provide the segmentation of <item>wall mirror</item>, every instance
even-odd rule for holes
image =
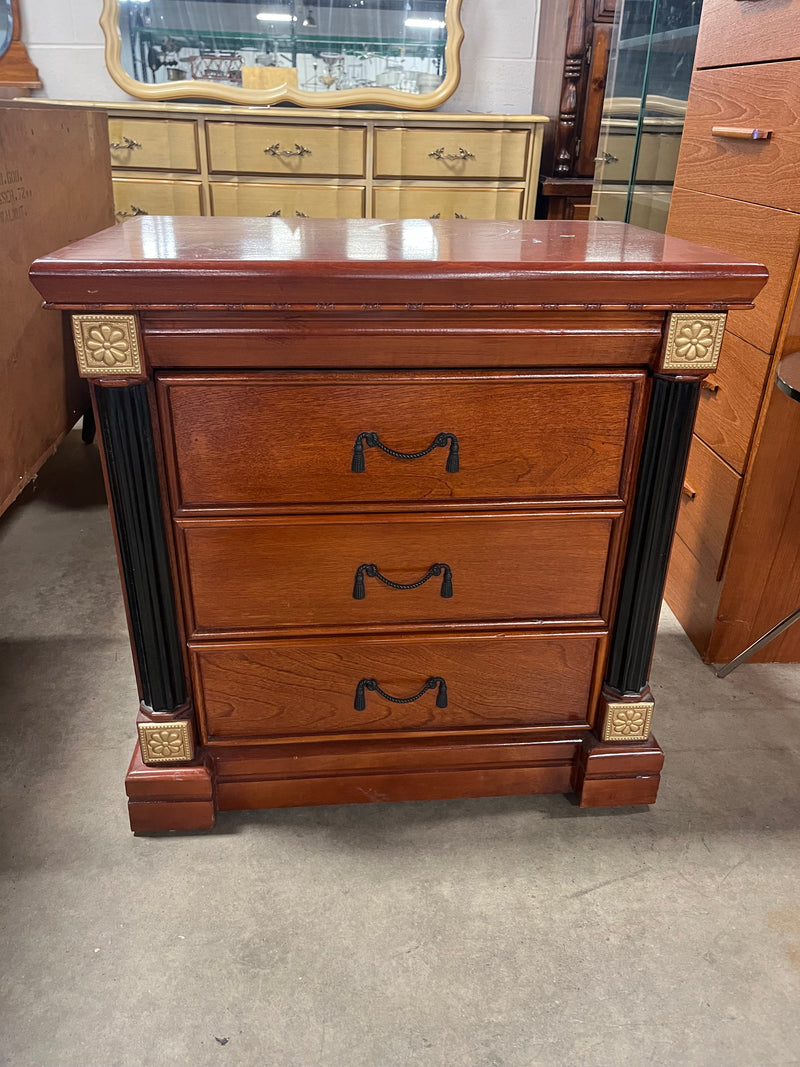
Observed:
[[[204,99],[254,105],[288,102],[308,107],[336,107],[377,104],[412,109],[428,109],[438,106],[454,92],[460,77],[458,57],[463,34],[459,16],[461,0],[157,0],[155,0],[105,0],[100,23],[105,35],[107,68],[118,85],[131,96],[151,100]]]

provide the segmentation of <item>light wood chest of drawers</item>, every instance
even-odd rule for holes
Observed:
[[[649,665],[673,524],[701,379],[715,364],[727,308],[746,309],[765,279],[763,267],[618,224],[142,218],[37,261],[31,275],[50,305],[72,311],[80,367],[92,382],[140,684],[139,741],[126,783],[135,830],[208,827],[217,810],[279,805],[576,791],[583,806],[653,802],[663,755],[650,732]]]
[[[140,214],[212,215],[338,218],[380,217],[393,218],[427,217],[493,219],[533,218],[545,117],[523,116],[311,110],[130,104],[108,106],[110,151],[118,219]]]
[[[756,5],[729,0],[706,0],[700,26],[697,55],[668,226],[671,234],[760,259],[769,268],[770,280],[756,299],[754,312],[730,314],[718,370],[706,380],[701,399],[667,586],[667,600],[705,660],[728,662],[793,610],[800,601],[800,569],[797,565],[797,547],[800,542],[800,486],[795,477],[800,439],[800,418],[795,405],[774,388],[774,370],[781,357],[800,348],[800,180],[800,0],[764,0]],[[800,630],[796,626],[762,649],[756,660],[793,662],[800,659]]]

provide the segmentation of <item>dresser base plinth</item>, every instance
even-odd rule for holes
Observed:
[[[212,829],[215,819],[214,787],[210,767],[205,758],[190,764],[148,766],[143,763],[138,742],[126,777],[126,788],[131,829],[135,832],[190,831]]]
[[[603,807],[654,804],[656,799],[664,757],[662,750],[652,735],[646,742],[622,743],[604,743],[593,737],[587,738],[577,756],[573,771],[572,786],[581,807]]]

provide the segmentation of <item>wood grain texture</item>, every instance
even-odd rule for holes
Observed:
[[[192,765],[165,767],[151,767],[144,764],[137,744],[125,779],[130,825],[134,832],[158,832],[179,830],[186,831],[211,829],[215,821],[214,785],[209,761],[203,759]]]
[[[757,451],[750,470],[732,542],[729,568],[719,607],[719,624],[708,650],[708,657],[714,662],[726,662],[796,609],[800,603],[800,464],[800,403],[789,398],[770,383],[770,392]],[[793,626],[753,658],[755,662],[797,662],[800,658],[800,628]]]
[[[680,187],[793,211],[800,211],[800,183],[797,178],[797,161],[800,156],[800,60],[791,62],[695,71],[690,92],[675,183]],[[745,140],[711,135],[713,127],[740,127],[770,130],[773,135],[767,140]],[[761,0],[738,0],[737,6],[759,6]]]
[[[581,807],[598,807],[652,804],[656,799],[665,754],[652,736],[648,742],[639,745],[603,744],[592,738],[586,739],[576,759],[573,770],[573,788],[577,795]]]
[[[605,640],[597,633],[544,635],[498,633],[490,636],[421,635],[404,637],[367,637],[239,642],[226,645],[192,642],[191,647],[202,736],[207,743],[310,736],[362,735],[380,732],[490,730],[500,727],[549,726],[586,723],[589,700]],[[364,711],[354,710],[355,691],[361,678],[374,678],[389,695],[405,698],[414,695],[433,676],[443,677],[447,684],[447,708],[436,707],[436,693],[430,690],[412,704],[393,704],[376,693],[367,693]]]
[[[576,498],[619,500],[625,495],[625,456],[629,425],[634,429],[640,408],[641,375],[378,375],[360,378],[346,375],[239,375],[235,376],[161,377],[158,383],[176,453],[175,504],[199,509],[323,502],[450,502]],[[446,471],[448,448],[437,448],[419,460],[401,461],[375,448],[365,449],[363,474],[350,470],[357,435],[373,430],[390,449],[411,453],[426,448],[441,432],[458,436],[459,472]]]
[[[695,61],[697,68],[759,63],[800,57],[800,0],[704,0]]]
[[[695,426],[695,433],[728,464],[740,473],[744,471],[769,368],[769,357],[731,332],[727,332],[724,338],[718,368],[702,384]]]
[[[309,328],[308,316],[290,312],[267,314],[256,312],[149,312],[144,319],[147,357],[152,368],[166,368],[339,368],[344,345],[349,366],[356,368],[431,368],[434,353],[438,368],[515,367],[597,367],[613,362],[617,368],[655,366],[661,354],[664,312],[564,312],[469,309],[427,311],[410,309],[365,312],[359,309],[315,309],[313,332]]]
[[[731,521],[741,485],[741,477],[700,440],[700,438],[694,436],[684,481],[685,491],[681,497],[676,533],[699,560],[716,576],[721,569]]]
[[[148,217],[131,220],[36,261],[31,270],[32,280],[50,305],[76,308],[101,305],[155,307],[189,302],[194,306],[261,306],[336,303],[359,306],[366,313],[380,303],[437,305],[612,305],[700,306],[718,304],[718,309],[749,305],[764,284],[766,272],[748,248],[743,258],[619,223],[542,221],[508,223],[488,221],[463,227],[460,220],[358,220],[296,219],[289,227],[283,219]]]
[[[194,617],[188,628],[194,632],[283,629],[301,627],[360,628],[381,625],[523,622],[568,621],[601,623],[607,619],[604,588],[613,527],[620,514],[522,514],[500,515],[327,516],[323,519],[183,521],[178,525],[185,544]],[[363,599],[353,599],[355,576],[361,564],[375,562],[382,574],[392,582],[410,584],[420,580],[434,563],[445,562],[452,572],[452,597],[442,597],[443,576],[434,576],[417,589],[396,590],[362,573]]]
[[[786,302],[800,246],[800,216],[771,208],[676,187],[671,204],[668,227],[670,234],[717,246],[735,254],[747,252],[765,263],[769,271],[769,280],[755,301],[755,309],[746,313],[735,311],[728,315],[727,328],[765,352],[771,352],[777,340],[783,308]],[[738,7],[750,0],[740,0]]]
[[[38,295],[25,274],[30,260],[55,245],[70,242],[113,221],[110,176],[103,167],[104,123],[102,115],[81,110],[31,108],[14,104],[0,107],[0,339],[0,514],[16,498],[89,404],[87,388],[79,381],[69,329],[58,315],[44,313]]]

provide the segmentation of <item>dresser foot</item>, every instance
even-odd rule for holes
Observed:
[[[664,757],[662,749],[651,735],[648,741],[636,743],[605,743],[593,737],[588,738],[576,755],[572,778],[572,786],[581,807],[597,807],[653,804],[656,799]]]
[[[135,832],[187,831],[212,829],[215,821],[214,783],[210,768],[202,757],[194,763],[157,766],[146,766],[142,760],[138,742],[126,777],[126,788],[131,829]]]

